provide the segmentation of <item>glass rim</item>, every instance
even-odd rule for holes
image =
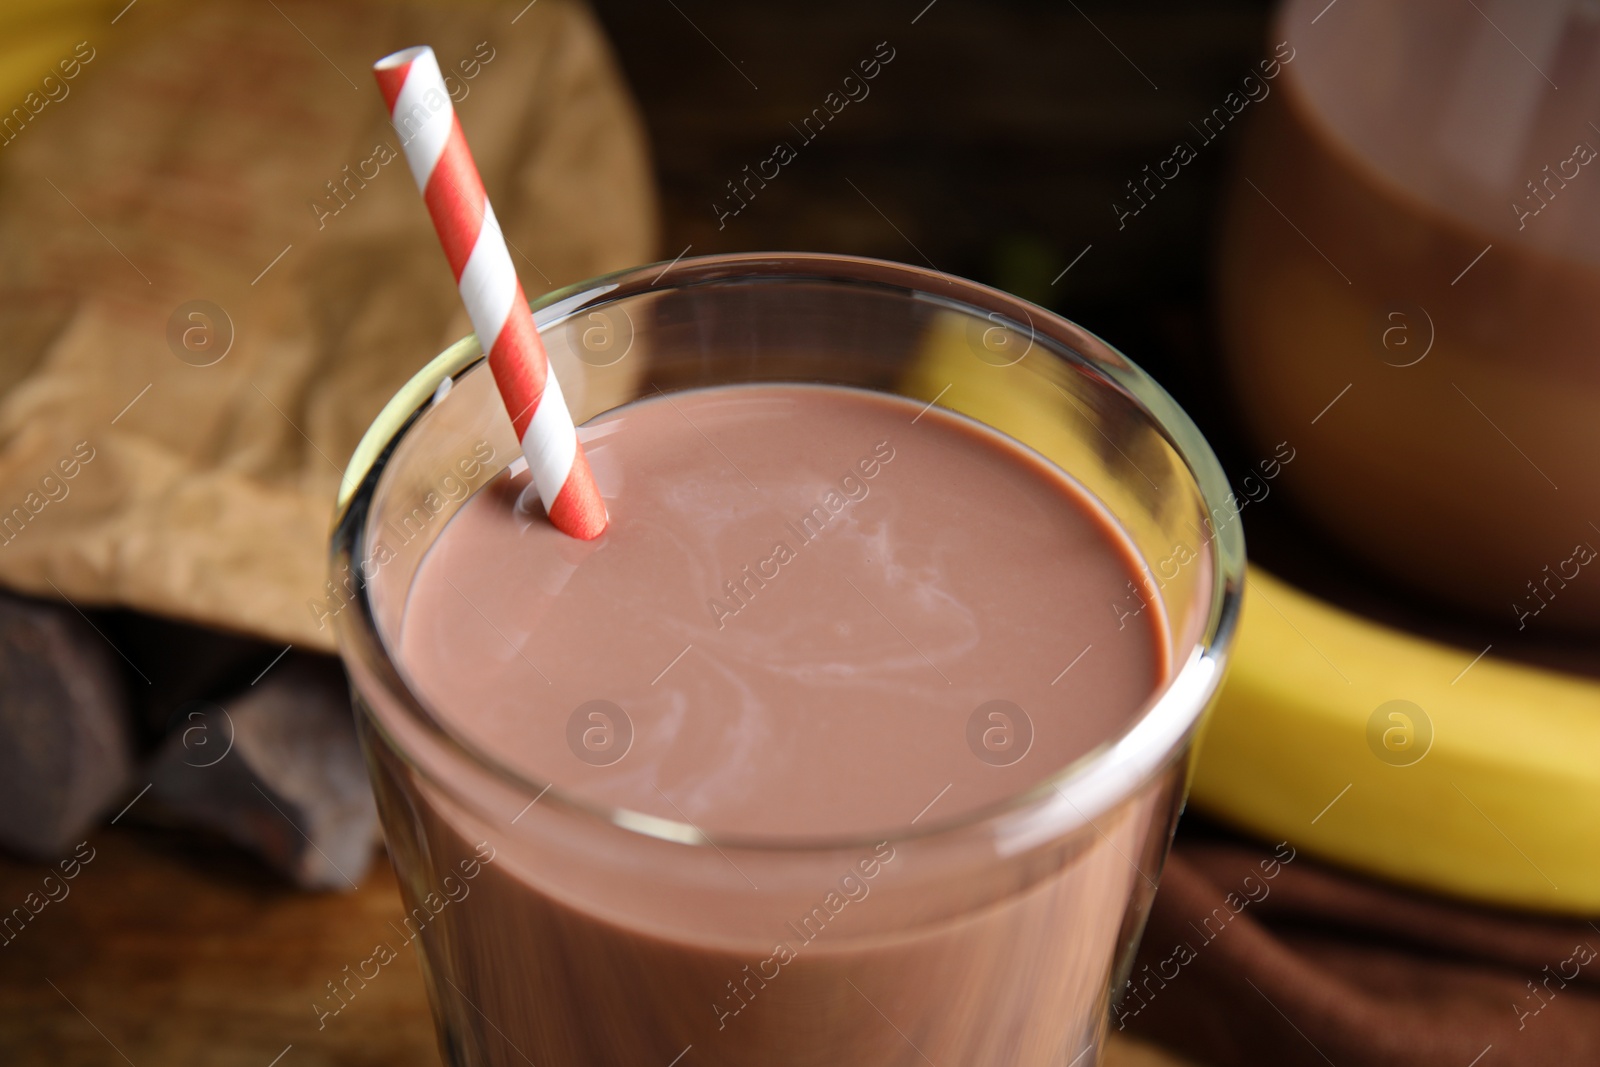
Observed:
[[[982,806],[918,826],[907,822],[890,832],[820,836],[708,834],[687,822],[600,803],[513,769],[446,726],[404,680],[377,625],[366,578],[354,561],[363,559],[366,515],[390,459],[444,384],[476,369],[486,359],[474,334],[446,347],[403,385],[379,413],[356,447],[339,490],[330,545],[331,569],[347,566],[354,594],[334,622],[341,658],[359,657],[387,699],[433,742],[530,798],[646,837],[693,846],[777,853],[837,851],[951,835],[992,823],[1033,838],[1041,828],[1050,838],[1083,827],[1154,779],[1191,739],[1223,680],[1242,599],[1245,556],[1240,522],[1216,529],[1202,551],[1210,558],[1212,581],[1204,625],[1191,648],[1174,655],[1167,679],[1140,707],[1124,729],[1027,788]],[[800,252],[719,254],[640,265],[556,289],[529,303],[541,331],[614,300],[719,282],[788,281],[865,285],[946,304],[984,319],[998,314],[1010,327],[1043,337],[1076,355],[1075,373],[1095,373],[1131,403],[1173,447],[1209,515],[1231,493],[1221,465],[1194,423],[1162,387],[1112,345],[1068,319],[996,289],[932,269],[865,257]],[[359,708],[398,757],[441,790],[456,793],[398,741],[374,712]],[[1045,347],[1051,359],[1066,359]]]

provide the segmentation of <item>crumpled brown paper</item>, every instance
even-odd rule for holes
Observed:
[[[106,27],[87,42],[95,54],[69,96],[0,149],[0,586],[70,600],[79,607],[117,605],[329,651],[334,646],[309,606],[324,593],[326,544],[335,493],[358,437],[400,384],[470,326],[368,69],[377,57],[418,42],[434,46],[527,291],[533,294],[652,257],[656,216],[642,129],[593,16],[576,2],[460,4],[214,0],[154,6]]]

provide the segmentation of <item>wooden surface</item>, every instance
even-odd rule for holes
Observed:
[[[312,1004],[341,971],[367,957],[402,910],[388,863],[376,864],[359,892],[341,894],[300,892],[226,846],[207,847],[190,839],[115,826],[92,837],[95,858],[81,869],[65,899],[49,904],[0,953],[0,1063],[78,1065],[149,1064],[265,1067],[291,1045],[278,1066],[438,1064],[433,1032],[415,956],[406,951],[320,1031]],[[0,869],[0,900],[8,910],[37,889],[50,868],[7,862]]]
[[[313,1006],[344,968],[368,957],[402,913],[394,876],[382,858],[356,893],[316,894],[292,890],[263,868],[225,846],[208,846],[186,837],[120,826],[99,831],[90,841],[94,855],[66,885],[67,896],[47,905],[0,950],[0,1063],[81,1067],[128,1063],[141,1067],[270,1067],[313,1067],[436,1067],[440,1062],[414,950],[407,948],[321,1029]],[[37,891],[54,867],[0,860],[0,905],[9,911]],[[1109,1067],[1181,1067],[1150,1046],[1117,1040],[1103,1061]]]

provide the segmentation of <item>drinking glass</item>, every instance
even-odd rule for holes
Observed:
[[[709,838],[689,823],[609,807],[521,774],[450,726],[409,683],[398,640],[416,567],[469,495],[518,458],[518,446],[475,338],[451,345],[399,392],[357,447],[332,540],[335,627],[352,684],[356,716],[406,913],[390,951],[418,950],[445,1061],[453,1067],[604,1065],[1056,1065],[1096,1063],[1183,802],[1196,735],[1220,681],[1237,615],[1244,563],[1242,533],[1218,462],[1192,423],[1163,390],[1111,346],[1070,322],[1000,291],[918,267],[834,255],[721,255],[632,269],[552,293],[535,304],[535,319],[578,423],[638,397],[694,387],[751,382],[827,382],[895,393],[964,413],[998,429],[1068,471],[1121,526],[1149,569],[1170,663],[1156,691],[1125,728],[1068,766],[1041,768],[1037,784],[1002,802],[942,819],[936,811],[872,839]]]

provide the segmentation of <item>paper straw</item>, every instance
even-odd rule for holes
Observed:
[[[503,235],[466,142],[432,49],[424,46],[401,50],[375,63],[374,72],[417,185],[424,198],[470,318],[527,459],[534,486],[554,526],[584,541],[600,536],[607,524],[607,513],[577,437],[574,424],[539,337]]]

